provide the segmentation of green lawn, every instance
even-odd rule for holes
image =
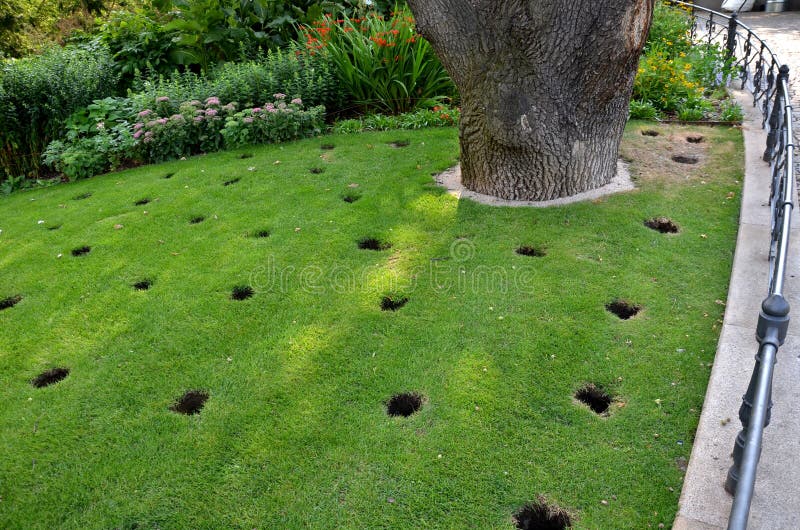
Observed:
[[[454,199],[433,184],[431,174],[454,164],[459,150],[454,128],[339,136],[216,154],[140,168],[0,199],[0,298],[23,297],[0,316],[0,528],[513,528],[512,514],[539,495],[569,511],[575,528],[612,529],[670,526],[683,480],[678,464],[689,455],[716,344],[736,233],[742,165],[740,132],[732,129],[703,129],[705,159],[695,166],[655,162],[683,178],[639,177],[640,189],[595,202],[548,209],[496,208]],[[615,399],[606,416],[598,416],[572,396],[589,382],[605,390]],[[388,417],[386,400],[404,391],[420,394],[423,407],[410,417]],[[210,397],[198,415],[183,415],[169,409],[186,390],[204,390]],[[676,127],[655,138],[639,135],[643,124],[632,123],[626,141],[646,152]],[[620,298],[642,307],[637,316],[622,321],[603,307]],[[63,381],[35,389],[30,380],[54,366],[71,370]],[[662,234],[643,226],[644,219],[667,215],[680,226],[679,234]],[[388,250],[361,250],[356,243],[367,236],[392,245]],[[382,296],[409,299],[397,311],[381,311]],[[240,302],[231,298],[233,287],[252,287],[253,296]],[[531,258],[514,252],[525,244],[547,255]],[[132,288],[144,279],[153,282],[148,291]],[[75,258],[70,252],[84,245],[91,251]],[[387,143],[409,139],[404,149]]]

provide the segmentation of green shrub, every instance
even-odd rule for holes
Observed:
[[[642,102],[647,102],[660,111],[667,112],[675,112],[688,102],[692,102],[702,99],[704,91],[703,87],[689,78],[689,71],[692,67],[691,63],[678,59],[674,59],[660,49],[656,49],[649,52],[641,58],[634,86],[633,98]]]
[[[456,95],[454,85],[427,41],[417,33],[409,10],[405,8],[397,11],[388,20],[374,12],[362,18],[352,18],[334,19],[328,15],[311,27],[307,26],[303,28],[307,53],[311,55],[321,54],[331,59],[335,65],[336,73],[348,97],[363,110],[374,109],[382,112],[395,113],[406,112],[420,106],[427,106]]]
[[[287,102],[284,94],[274,94],[274,100],[263,107],[258,107],[246,109],[229,117],[221,133],[225,141],[226,147],[233,148],[251,144],[274,143],[319,134],[324,123],[325,108],[321,106],[313,107],[307,110],[303,110],[303,102],[297,97]]]
[[[693,46],[690,37],[692,22],[690,15],[684,8],[670,5],[666,2],[660,0],[656,2],[652,23],[645,46],[645,53],[655,49],[662,49],[666,48],[672,50],[674,54],[687,53]]]
[[[695,121],[699,121],[703,120],[707,116],[703,108],[695,107],[690,107],[679,108],[677,116],[679,120],[684,121],[690,122]]]
[[[152,17],[155,15],[139,10],[134,12],[120,11],[114,12],[99,30],[99,38],[109,49],[113,57],[115,69],[120,76],[122,87],[129,87],[138,73],[149,77],[161,74],[166,74],[174,70],[176,66],[171,55],[175,47],[173,40],[176,32],[165,29],[164,24]]]
[[[38,56],[3,63],[0,73],[0,165],[5,176],[34,175],[39,171],[41,152],[51,139],[57,137],[69,116],[78,109],[84,107],[94,100],[110,95],[113,91],[117,81],[110,55],[103,46],[92,49],[77,47],[53,48]]]
[[[724,50],[718,44],[693,44],[690,37],[691,18],[683,7],[669,7],[666,2],[657,2],[653,22],[635,80],[631,108],[631,117],[650,119],[666,113],[686,121],[696,121],[708,118],[713,109],[708,100],[718,98],[719,90],[724,88],[734,75],[733,62],[727,58]]]
[[[629,119],[636,119],[653,120],[659,117],[659,112],[650,101],[645,101],[631,100],[629,108]]]
[[[341,105],[343,96],[331,62],[328,58],[319,55],[311,56],[300,52],[296,45],[283,50],[276,50],[261,54],[251,61],[223,64],[213,69],[206,74],[176,73],[151,80],[140,80],[134,84],[132,99],[137,102],[139,110],[145,110],[157,97],[166,97],[175,104],[171,109],[171,113],[178,113],[178,102],[197,100],[203,101],[210,97],[218,97],[221,101],[236,102],[243,106],[261,105],[276,93],[283,92],[293,98],[297,96],[310,106],[323,105],[330,110],[337,110]]]
[[[418,129],[426,127],[434,127],[453,126],[457,124],[460,117],[460,109],[442,105],[437,105],[430,109],[418,109],[409,113],[394,115],[371,114],[360,118],[343,120],[336,123],[332,130],[337,133],[355,133],[367,131],[375,131],[397,129]]]
[[[730,100],[721,101],[720,108],[720,120],[723,121],[741,123],[744,117],[743,111],[740,105],[734,101]]]

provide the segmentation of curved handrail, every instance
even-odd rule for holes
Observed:
[[[777,353],[786,336],[789,320],[789,305],[783,295],[792,215],[795,197],[794,153],[792,117],[787,66],[781,64],[773,50],[748,26],[740,22],[736,14],[728,15],[679,0],[666,0],[667,4],[681,7],[690,13],[692,22],[690,33],[692,40],[701,40],[710,45],[722,45],[728,58],[738,70],[742,88],[748,89],[753,95],[753,106],[759,105],[763,116],[762,125],[768,132],[767,143],[763,158],[771,167],[770,205],[771,217],[768,287],[767,296],[763,302],[756,331],[759,347],[753,372],[739,412],[743,427],[736,437],[733,453],[734,462],[728,473],[725,488],[734,498],[728,522],[728,530],[746,530],[751,501],[755,486],[756,470],[760,456],[763,432],[770,420],[772,379]]]

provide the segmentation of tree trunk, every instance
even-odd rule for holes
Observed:
[[[608,184],[616,173],[618,153],[639,58],[651,23],[654,0],[408,0],[421,34],[429,40],[460,91],[462,108],[460,131],[462,183],[470,190],[507,199],[546,200],[572,195]]]

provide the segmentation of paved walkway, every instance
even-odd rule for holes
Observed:
[[[761,119],[748,94],[740,93],[738,97],[747,113],[744,126],[746,166],[739,231],[723,328],[681,496],[679,512],[673,528],[677,530],[713,530],[726,528],[732,499],[722,488],[731,460],[730,456],[736,434],[741,427],[738,418],[738,409],[749,379],[757,346],[754,335],[760,304],[767,291],[769,224],[769,166],[761,160],[766,138],[760,127]],[[753,530],[800,530],[800,251],[800,229],[793,227],[785,296],[792,307],[792,320],[786,342],[779,352],[773,385],[772,423],[766,428],[748,529]],[[762,14],[744,14],[741,19],[771,45],[781,61],[790,64],[798,120],[794,123],[800,123],[800,19],[800,13]],[[800,207],[795,213],[793,226],[800,226]]]

